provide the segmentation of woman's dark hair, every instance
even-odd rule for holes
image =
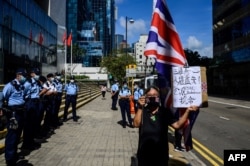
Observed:
[[[160,92],[160,91],[158,87],[153,85],[153,86],[148,87],[145,91],[145,95],[146,94],[152,89],[156,90],[159,94]]]

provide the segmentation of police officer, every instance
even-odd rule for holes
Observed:
[[[119,92],[119,82],[116,80],[114,84],[112,85],[111,90],[112,105],[111,109],[114,110],[118,110],[117,107],[116,108]]]
[[[7,120],[7,134],[5,138],[5,156],[6,164],[9,165],[16,165],[16,164],[18,160],[17,147],[20,140],[21,134],[23,129],[24,119],[24,103],[25,105],[24,96],[24,88],[23,84],[25,81],[26,71],[21,68],[16,71],[16,78],[4,86],[3,93],[4,102],[6,102],[7,106],[8,112],[6,112]]]
[[[127,116],[127,117],[129,124],[130,127],[133,127],[132,122],[132,120],[130,112],[130,102],[129,100],[131,93],[128,87],[127,86],[127,82],[123,82],[123,85],[120,91],[119,92],[119,105],[121,110],[122,120],[122,124],[123,128],[126,128],[127,123],[126,120],[126,114]]]
[[[47,102],[45,110],[46,114],[45,114],[43,126],[42,130],[42,134],[43,136],[47,136],[49,134],[54,132],[53,123],[54,109],[55,103],[55,96],[57,93],[56,87],[55,87],[53,83],[54,79],[54,75],[51,73],[50,72],[47,76],[47,80],[45,84],[43,86],[44,89],[46,89],[46,93],[45,91],[44,97]]]
[[[137,84],[139,83],[134,83],[134,96],[133,94],[134,98],[134,107],[136,113],[138,109],[138,100],[143,94],[143,89]]]
[[[25,120],[23,134],[23,143],[21,148],[24,150],[32,150],[36,149],[40,147],[40,144],[35,142],[34,140],[35,136],[35,125],[37,120],[37,115],[39,111],[37,106],[38,106],[40,101],[39,98],[40,88],[40,84],[38,80],[39,78],[40,70],[37,68],[33,68],[30,72],[30,78],[27,78],[27,80],[24,84],[24,89],[25,101],[26,101],[25,105],[26,109],[25,114]]]
[[[65,107],[64,112],[64,119],[62,120],[67,121],[68,109],[70,105],[71,102],[72,109],[73,121],[77,122],[76,108],[77,100],[77,96],[79,89],[78,85],[75,82],[74,76],[70,76],[70,82],[66,84],[64,89],[66,93]]]
[[[53,119],[53,126],[56,127],[60,126],[63,123],[60,123],[58,115],[60,109],[62,98],[63,85],[61,79],[61,74],[57,72],[55,74],[55,78],[53,83],[57,90],[57,93],[55,97],[55,105]]]

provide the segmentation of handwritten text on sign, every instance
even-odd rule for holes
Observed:
[[[177,108],[184,107],[188,107],[192,105],[200,106],[202,102],[202,97],[201,78],[201,72],[200,67],[190,67],[186,68],[180,67],[174,67],[172,68],[172,72],[173,80],[172,78],[173,84],[173,106]]]

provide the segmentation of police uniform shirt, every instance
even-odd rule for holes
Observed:
[[[15,80],[12,80],[14,81],[7,83],[9,84],[6,84],[3,90],[3,95],[4,99],[8,102],[8,106],[23,105],[25,103],[24,98],[24,88],[16,78]]]
[[[53,83],[55,87],[57,90],[57,92],[62,93],[63,87],[62,83],[60,82],[62,81],[60,81],[56,79],[55,79]]]
[[[134,100],[138,100],[143,94],[143,89],[137,88],[134,90]]]
[[[51,82],[47,81],[47,82],[43,84],[43,88],[47,89],[49,92],[56,92],[57,91],[55,87]]]
[[[118,85],[117,84],[113,84],[111,88],[111,91],[114,92],[118,91],[119,89]]]
[[[130,90],[127,88],[121,88],[123,89],[119,92],[119,96],[124,97],[130,96],[131,94]]]
[[[25,99],[26,99],[30,98],[35,99],[39,98],[40,88],[40,87],[37,82],[34,78],[29,79],[31,80],[25,82],[24,85],[24,91]]]
[[[70,82],[71,83],[66,84],[65,89],[63,90],[65,90],[67,95],[76,95],[79,90],[78,86],[74,83]]]

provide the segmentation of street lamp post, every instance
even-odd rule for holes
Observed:
[[[126,16],[125,19],[125,30],[126,44],[125,42],[126,46],[125,48],[126,50],[126,58],[128,55],[128,49],[127,51],[128,47],[127,49],[128,42],[127,37],[127,23],[129,18],[129,21],[131,24],[135,22],[134,21],[133,19]]]

